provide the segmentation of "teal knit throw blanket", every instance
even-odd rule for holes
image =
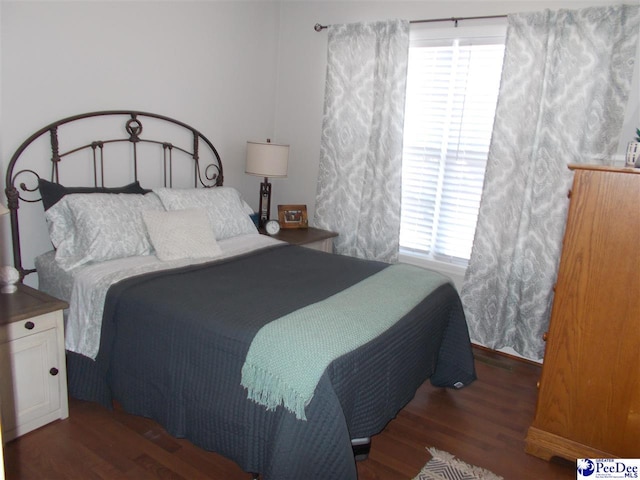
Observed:
[[[418,304],[432,291],[450,280],[435,272],[405,264],[398,264],[390,266],[354,285],[324,300],[300,309],[273,321],[263,327],[257,334],[252,342],[243,367],[241,383],[248,391],[248,398],[274,411],[281,404],[299,419],[306,420],[305,407],[311,402],[317,383],[328,365],[337,358],[363,345],[388,329]]]

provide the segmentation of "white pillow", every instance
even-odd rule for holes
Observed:
[[[143,195],[92,193],[67,195],[47,211],[45,215],[49,223],[50,238],[56,250],[56,260],[63,270],[69,270],[82,264],[139,255],[147,255],[153,252],[141,214],[144,210],[162,210],[162,203],[154,193]]]
[[[158,195],[167,211],[171,211],[198,208],[205,209],[216,239],[220,240],[248,233],[257,233],[256,227],[246,211],[246,206],[237,190],[231,187],[214,187],[210,188],[177,189],[161,188],[152,190]]]
[[[186,258],[204,258],[209,257],[213,258],[221,256],[222,251],[215,238],[205,209],[185,209],[187,210],[163,211],[144,211],[142,215],[150,238],[158,258],[163,261],[176,260]]]

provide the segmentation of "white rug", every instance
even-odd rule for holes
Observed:
[[[427,448],[433,458],[424,466],[422,470],[413,480],[503,480],[503,478],[494,474],[488,470],[463,462],[450,453],[432,448]]]

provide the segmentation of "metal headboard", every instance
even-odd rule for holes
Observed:
[[[138,181],[139,171],[139,144],[157,144],[160,152],[163,169],[162,176],[165,187],[173,187],[174,151],[193,160],[192,171],[194,187],[208,187],[221,186],[223,182],[223,170],[220,156],[210,140],[193,127],[172,118],[152,113],[128,110],[115,110],[86,113],[65,118],[52,123],[40,129],[24,141],[16,151],[9,162],[6,175],[6,194],[10,213],[14,266],[19,271],[21,280],[36,269],[23,269],[19,222],[19,210],[21,202],[35,203],[42,201],[38,194],[38,180],[42,176],[32,168],[18,168],[21,157],[33,143],[48,134],[51,153],[47,180],[61,184],[59,165],[67,157],[87,150],[92,166],[94,187],[104,186],[106,158],[105,153],[108,144],[129,143],[134,181]],[[104,140],[95,140],[71,147],[60,152],[61,138],[61,127],[97,117],[117,118],[122,116],[122,127],[127,136]],[[143,137],[143,121],[147,119],[152,119],[187,133],[185,144],[181,145],[171,142]],[[201,161],[201,153],[206,154]]]

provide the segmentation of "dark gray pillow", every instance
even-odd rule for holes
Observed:
[[[107,188],[109,187],[66,187],[60,184],[47,181],[43,179],[39,179],[38,184],[45,211],[51,207],[67,194],[82,193],[112,193],[143,194],[148,193],[148,190],[143,189],[140,185],[138,181],[132,183],[121,187]]]

